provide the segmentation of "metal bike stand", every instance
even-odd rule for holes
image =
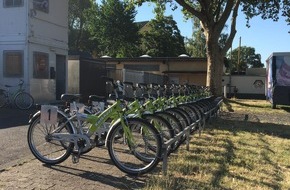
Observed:
[[[186,127],[183,131],[179,132],[174,138],[172,138],[164,143],[162,147],[162,152],[164,153],[162,167],[163,174],[164,176],[167,175],[168,157],[167,152],[168,154],[168,147],[172,145],[172,144],[178,140],[185,134],[186,136],[186,150],[189,151],[190,132],[191,129],[196,126],[197,122],[196,122],[192,124],[191,125]]]
[[[209,116],[209,122],[211,123],[212,122],[212,118],[215,117],[216,113],[216,112],[220,106],[220,104],[224,101],[222,100],[223,99],[219,100],[217,104],[211,109],[203,114],[207,116],[208,114]]]
[[[211,123],[211,119],[217,110],[219,109],[220,105],[223,101],[222,99],[220,100],[219,100],[213,108],[208,111],[204,113],[203,112],[203,117],[185,128],[184,130],[180,132],[174,137],[167,141],[162,145],[163,159],[162,168],[163,176],[167,175],[168,159],[168,147],[178,140],[185,134],[186,136],[186,150],[189,151],[190,132],[190,130],[194,128],[196,125],[200,125],[201,119],[203,122],[203,126],[199,126],[198,132],[199,130],[199,135],[201,135],[201,130],[205,127],[206,117],[208,114]]]

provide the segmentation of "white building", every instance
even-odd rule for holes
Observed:
[[[223,87],[226,87],[226,93],[225,91],[223,92],[228,94],[227,97],[245,98],[250,99],[265,99],[265,91],[266,81],[265,83],[266,77],[266,68],[249,68],[247,69],[246,70],[245,75],[225,75],[224,74],[222,83]]]
[[[2,0],[0,4],[0,89],[5,84],[14,85],[18,83],[19,79],[23,79],[25,83],[26,91],[32,94],[36,102],[45,102],[59,99],[60,95],[66,91],[66,82],[67,72],[66,65],[68,53],[68,0]]]

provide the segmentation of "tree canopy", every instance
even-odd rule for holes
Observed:
[[[139,40],[138,29],[135,23],[134,24],[136,12],[134,7],[127,8],[129,7],[124,1],[109,0],[107,1],[103,0],[100,5],[93,0],[69,0],[69,50],[75,52],[87,52],[95,56],[108,55],[114,57],[130,57],[138,55],[139,47]]]
[[[136,24],[134,23],[135,19],[136,11],[134,7],[129,8],[127,4],[121,1],[111,0],[102,0],[102,2],[98,8],[96,18],[93,24],[93,29],[92,34],[99,40],[100,44],[101,54],[105,54],[114,57],[132,57],[138,55],[139,41],[138,28]]]
[[[69,31],[69,41],[68,39],[69,46],[69,50],[71,51],[75,51],[79,52],[88,51],[91,49],[93,44],[97,43],[91,39],[90,36],[89,30],[90,24],[92,17],[90,16],[94,8],[94,3],[90,0],[81,0],[83,1],[75,0],[69,0],[68,23],[70,24],[68,25]]]
[[[261,62],[261,55],[255,53],[255,48],[252,47],[242,46],[235,49],[227,54],[227,57],[230,63],[229,64],[229,68],[230,72],[235,72],[240,73],[238,72],[243,72],[248,68],[260,68],[264,66]]]
[[[184,39],[180,33],[180,31],[177,26],[177,23],[174,21],[172,16],[160,16],[160,15],[155,19],[151,20],[149,23],[149,30],[144,32],[142,35],[142,49],[145,54],[156,57],[173,57],[178,56],[185,53]]]
[[[99,5],[93,0],[69,0],[69,50],[72,52],[85,52],[89,53],[95,57],[106,55],[113,57],[136,57],[144,54],[148,54],[152,56],[176,56],[185,53],[184,42],[176,23],[171,16],[167,17],[164,17],[162,12],[156,15],[156,18],[149,22],[150,30],[141,34],[139,31],[140,29],[138,25],[135,21],[136,11],[134,6],[128,6],[127,2],[116,0],[102,0]]]

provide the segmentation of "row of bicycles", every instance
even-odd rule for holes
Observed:
[[[82,154],[89,152],[96,147],[105,146],[113,163],[122,171],[130,175],[136,176],[150,172],[157,166],[159,162],[167,158],[172,152],[176,151],[181,144],[188,140],[188,135],[183,131],[187,130],[190,134],[203,129],[207,120],[216,115],[222,98],[212,96],[207,88],[197,86],[179,85],[136,84],[125,82],[115,81],[110,78],[103,78],[106,85],[106,96],[102,96],[92,95],[88,97],[88,104],[81,103],[81,95],[77,94],[63,94],[60,99],[65,103],[61,106],[51,105],[41,105],[40,109],[30,118],[30,123],[27,136],[29,147],[33,155],[43,163],[53,165],[65,161],[71,154],[73,163],[77,163]]]

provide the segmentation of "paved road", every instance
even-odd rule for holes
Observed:
[[[0,109],[0,139],[1,144],[0,159],[0,190],[29,189],[83,189],[87,190],[92,189],[108,190],[121,189],[139,189],[144,187],[146,175],[136,178],[128,176],[115,167],[110,160],[107,150],[104,148],[96,148],[87,154],[82,156],[79,163],[73,164],[70,157],[64,162],[55,166],[48,166],[43,164],[34,158],[29,151],[26,139],[26,135],[28,126],[28,116],[35,110],[26,111],[22,111],[11,109]],[[156,175],[160,174],[160,165],[154,173]]]

